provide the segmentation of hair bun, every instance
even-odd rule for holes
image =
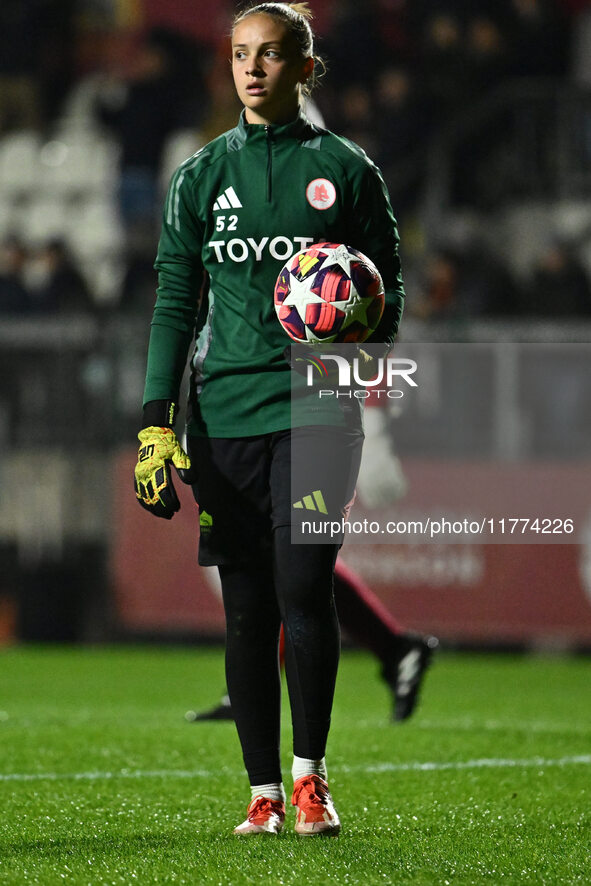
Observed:
[[[301,15],[305,18],[309,20],[313,19],[313,13],[310,7],[308,2],[297,2],[295,3],[290,3],[286,4],[295,12]]]

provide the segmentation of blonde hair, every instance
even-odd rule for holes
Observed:
[[[313,58],[315,63],[314,70],[302,88],[304,94],[309,95],[318,82],[319,78],[325,70],[325,65],[322,59],[314,54],[314,35],[310,22],[313,18],[313,14],[307,2],[286,3],[282,2],[264,2],[254,4],[239,12],[235,17],[232,24],[232,34],[238,24],[248,17],[255,14],[267,15],[281,21],[295,40],[302,59]],[[320,66],[320,72],[316,69]]]

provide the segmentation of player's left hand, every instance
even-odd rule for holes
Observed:
[[[140,431],[138,437],[140,444],[135,472],[135,492],[140,505],[159,518],[170,519],[180,508],[180,503],[173,485],[170,466],[172,462],[184,480],[183,474],[191,469],[191,461],[181,445],[172,428],[150,426]]]

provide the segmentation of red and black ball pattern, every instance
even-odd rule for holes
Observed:
[[[384,309],[384,289],[380,274],[371,260],[355,248],[328,242],[320,242],[293,256],[282,269],[275,285],[274,300],[277,317],[288,335],[295,341],[308,343],[361,342],[368,338],[378,325]],[[299,290],[298,297],[294,298],[294,289]],[[334,253],[339,249],[340,261]],[[348,273],[342,265],[348,265]]]

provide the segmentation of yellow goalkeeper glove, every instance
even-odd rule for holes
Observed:
[[[172,428],[151,426],[140,431],[138,437],[140,444],[137,464],[135,468],[135,491],[139,504],[156,516],[169,519],[180,509],[180,503],[173,485],[170,467],[171,462],[178,471],[189,471],[192,462],[181,446]]]

